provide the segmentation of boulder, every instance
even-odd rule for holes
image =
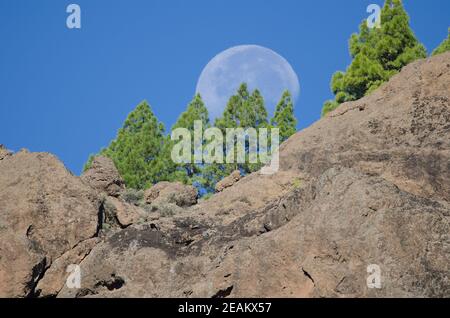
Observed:
[[[26,151],[21,151],[7,160],[2,160],[0,166],[0,297],[26,297],[34,294],[36,285],[54,261],[84,241],[96,236],[99,225],[100,202],[94,190],[87,186],[78,178],[72,175],[55,156],[45,153],[30,153]]]
[[[120,227],[126,227],[130,225],[139,221],[143,217],[143,213],[140,208],[114,197],[107,197],[105,201],[104,205],[106,220],[110,225],[114,225],[116,221]]]
[[[82,174],[81,179],[95,189],[105,193],[108,195],[116,197],[120,195],[121,191],[123,191],[125,187],[124,182],[119,173],[114,163],[110,158],[102,156],[96,156],[93,160],[90,168]]]
[[[183,184],[179,182],[172,183],[170,182],[160,182],[149,189],[145,191],[144,198],[147,204],[173,203],[180,207],[189,207],[197,204],[198,197],[198,193],[197,189],[193,186]]]
[[[237,171],[232,172],[229,176],[218,182],[215,187],[215,191],[217,192],[221,192],[225,189],[231,187],[241,179],[241,174],[239,170],[235,170]]]

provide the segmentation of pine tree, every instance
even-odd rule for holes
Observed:
[[[434,50],[432,54],[433,56],[439,54],[449,51],[450,51],[450,27],[448,30],[448,35],[447,39],[446,39]]]
[[[242,128],[245,130],[249,128],[264,128],[269,126],[267,117],[268,116],[263,97],[259,90],[255,90],[250,94],[246,83],[242,83],[238,89],[236,94],[230,97],[222,116],[215,121],[215,127],[221,129],[225,138],[227,132],[227,128]],[[216,183],[236,170],[240,170],[244,174],[250,173],[260,169],[261,164],[249,163],[248,161],[245,163],[235,163],[231,164],[227,163],[206,165],[202,171],[203,180],[203,184],[208,191],[213,191]],[[248,160],[249,145],[247,140],[245,145],[246,151],[246,157]],[[224,144],[223,150],[226,158],[226,145]]]
[[[295,117],[294,112],[294,108],[290,92],[287,89],[283,94],[278,104],[277,104],[274,116],[271,120],[271,125],[280,129],[280,142],[284,142],[286,140],[296,132],[297,119]]]
[[[194,121],[201,121],[204,129],[209,126],[209,118],[208,111],[204,103],[200,94],[196,94],[192,100],[187,107],[186,111],[182,113],[179,117],[177,121],[172,128],[172,130],[178,128],[185,128],[191,131],[195,130],[194,129]]]
[[[174,143],[168,135],[168,140],[166,141],[166,145],[163,151],[169,165],[168,172],[170,181],[180,181],[191,185],[199,175],[201,171],[201,165],[194,163],[194,152],[195,146],[193,137],[192,139],[192,159],[191,163],[183,164],[178,164],[174,163],[171,157],[171,151]],[[172,131],[178,128],[186,128],[191,132],[191,136],[193,136],[195,121],[201,121],[203,130],[210,127],[208,111],[199,93],[197,94],[189,104],[185,112],[182,113],[172,128]]]
[[[361,25],[359,34],[353,34],[349,43],[350,56],[354,59],[346,72],[338,72],[334,74],[331,83],[331,88],[335,96],[335,101],[327,101],[324,105],[322,112],[323,115],[337,107],[342,103],[359,99],[373,91],[392,76],[400,71],[402,67],[415,60],[426,57],[426,51],[424,47],[416,38],[409,25],[409,18],[403,7],[401,0],[387,0],[381,12],[381,27],[369,29],[365,20]]]
[[[159,122],[146,101],[143,101],[129,114],[123,126],[118,132],[116,139],[111,142],[109,146],[101,151],[101,154],[106,156],[112,159],[128,187],[136,189],[143,189],[161,180],[167,178],[166,173],[165,164],[161,157],[164,139],[164,128],[163,124]],[[89,166],[89,162],[85,166]]]
[[[248,88],[246,83],[242,83],[238,89],[235,95],[231,96],[227,104],[221,117],[216,118],[214,126],[220,129],[224,137],[224,141],[226,140],[227,129],[238,128],[249,123],[251,117],[249,113],[249,95]],[[241,169],[242,165],[235,163],[215,163],[205,166],[203,173],[203,184],[208,190],[213,191],[216,183],[233,172],[234,170]],[[224,142],[223,150],[225,161],[226,155],[226,142]]]
[[[242,83],[238,89],[237,94],[230,97],[228,102],[221,117],[216,119],[215,123],[215,127],[220,128],[225,135],[227,128],[234,128],[241,127],[247,123],[250,117],[249,112],[249,103],[248,105],[249,95],[248,89],[246,83]]]
[[[250,114],[247,121],[243,127],[252,127],[257,129],[260,128],[264,128],[268,127],[268,114],[263,97],[258,89],[255,89],[249,98],[248,102],[249,108],[248,114]]]
[[[215,121],[215,127],[221,128],[225,134],[225,128],[255,128],[266,127],[268,123],[267,116],[267,110],[265,106],[264,100],[259,90],[255,90],[250,94],[246,83],[242,83],[239,88],[236,95],[233,95],[229,100],[222,116]]]
[[[215,127],[221,129],[225,140],[227,133],[227,129],[238,128],[243,128],[245,129],[251,127],[255,117],[254,112],[250,104],[250,94],[246,83],[242,83],[238,89],[236,94],[230,97],[222,117],[216,119],[215,123]],[[217,181],[228,175],[235,170],[247,170],[243,164],[234,163],[232,164],[224,164],[216,166],[217,174]],[[226,158],[226,145],[225,142],[223,150]]]

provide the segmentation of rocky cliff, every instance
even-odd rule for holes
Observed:
[[[290,138],[280,148],[280,171],[270,177],[257,173],[244,177],[207,200],[196,202],[192,189],[184,189],[179,185],[173,187],[178,192],[168,198],[180,197],[191,204],[178,204],[178,200],[162,200],[158,206],[127,203],[121,193],[125,190],[120,177],[107,159],[101,159],[81,178],[71,175],[55,157],[50,154],[21,152],[12,154],[0,146],[0,296],[19,297],[359,297],[450,297],[450,52],[410,64],[375,92],[361,100],[344,104],[328,116]],[[66,268],[71,264],[80,264],[81,288],[68,288]],[[378,265],[382,288],[368,288],[369,265]],[[161,191],[153,190],[149,195],[154,202]]]

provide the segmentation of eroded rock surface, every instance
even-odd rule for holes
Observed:
[[[124,182],[117,169],[113,161],[109,158],[102,156],[96,156],[93,160],[90,168],[82,174],[81,179],[87,183],[92,187],[98,191],[106,193],[107,195],[116,197],[125,189]]]
[[[96,236],[99,229],[99,212],[100,202],[93,190],[84,184],[81,180],[70,173],[56,157],[45,153],[30,153],[26,151],[22,151],[1,161],[0,162],[0,297],[25,297],[34,293],[36,285],[52,262],[82,242]]]
[[[40,297],[49,297],[56,296],[66,283],[70,270],[70,266],[78,264],[87,256],[95,245],[99,242],[99,238],[93,238],[81,242],[73,248],[55,260],[49,269],[45,272],[45,276],[38,282],[36,289],[36,295]]]
[[[189,207],[197,203],[198,195],[197,189],[193,186],[185,185],[179,182],[160,182],[149,189],[145,192],[144,197],[147,204],[153,204],[170,203],[175,204],[180,207]]]
[[[59,296],[134,297],[213,297],[219,295],[234,297],[434,297],[448,296],[450,292],[448,280],[450,269],[449,231],[450,207],[448,203],[419,198],[403,191],[380,177],[371,177],[347,168],[338,169],[332,168],[324,173],[316,182],[304,188],[294,189],[281,201],[225,227],[219,225],[208,226],[191,219],[180,220],[175,229],[159,229],[156,225],[134,226],[109,238],[105,243],[97,246],[82,264],[85,287],[80,290],[63,290]],[[377,264],[382,272],[382,289],[367,289],[367,266]],[[112,289],[106,286],[119,279],[121,283]]]
[[[25,183],[40,184],[53,183],[49,173],[37,176],[35,172],[27,173],[29,164],[11,165],[19,153],[0,162],[0,186],[0,201],[7,203],[0,220],[10,222],[0,231],[2,246],[0,278],[3,283],[14,267],[14,290],[7,290],[8,295],[19,295],[37,284],[43,294],[65,297],[450,297],[450,52],[413,63],[372,94],[358,101],[347,103],[313,125],[291,137],[280,149],[280,170],[274,175],[251,174],[207,200],[195,204],[193,192],[181,190],[167,191],[167,184],[157,185],[146,193],[147,204],[156,205],[159,200],[177,213],[145,218],[144,222],[132,222],[125,228],[111,231],[86,249],[82,245],[72,246],[81,236],[55,250],[56,242],[65,242],[79,233],[66,228],[56,236],[50,232],[48,243],[38,226],[31,228],[31,237],[23,235],[29,216],[17,219],[11,216],[28,210],[26,204],[33,201],[35,191],[27,195]],[[64,286],[58,291],[66,274],[61,274],[69,259],[80,262],[83,288],[73,289]],[[71,202],[85,197],[72,189],[69,198],[63,196],[71,186],[58,187],[60,197],[46,197],[38,202]],[[368,268],[374,264],[380,269],[381,288],[368,288]],[[43,273],[40,269],[46,267],[48,255],[54,255],[54,266]],[[60,214],[53,216],[56,220],[67,219],[64,208]],[[84,206],[84,210],[95,212],[95,208]],[[20,207],[13,206],[15,201],[22,202]]]
[[[217,183],[215,187],[215,191],[218,192],[222,192],[223,190],[232,186],[236,183],[241,179],[241,174],[239,170],[236,170],[222,180]]]
[[[114,225],[114,223],[118,223],[119,227],[126,227],[139,221],[140,219],[145,217],[145,212],[138,207],[123,201],[117,198],[113,197],[106,197],[104,204],[104,208],[105,216],[111,220],[108,220],[110,225]]]

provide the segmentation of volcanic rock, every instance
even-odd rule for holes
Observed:
[[[241,174],[239,170],[235,170],[237,171],[232,172],[229,176],[218,182],[215,187],[215,191],[218,192],[222,192],[223,190],[232,186],[236,183],[241,179]]]
[[[22,151],[7,159],[0,161],[0,297],[24,297],[33,295],[36,285],[54,261],[84,241],[96,236],[99,228],[99,213],[100,202],[93,190],[87,186],[78,178],[72,175],[55,156],[45,153],[30,153],[26,151]]]
[[[189,207],[193,205],[197,204],[198,194],[197,190],[194,186],[185,185],[179,182],[172,183],[170,182],[160,182],[149,189],[145,192],[144,197],[147,204],[171,203],[175,204],[180,207]]]
[[[89,169],[82,174],[81,179],[87,183],[93,188],[106,193],[107,195],[116,197],[120,195],[121,191],[125,189],[124,182],[112,160],[109,158],[102,156],[96,156],[93,160],[91,165]]]

